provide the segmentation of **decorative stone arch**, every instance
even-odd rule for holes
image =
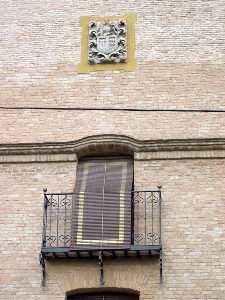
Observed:
[[[95,143],[91,142],[89,143],[91,144],[83,145],[77,149],[77,154],[79,159],[85,156],[99,156],[99,155],[103,156],[107,156],[118,155],[118,156],[123,155],[128,155],[132,157],[134,156],[134,148],[129,144],[125,143],[122,141],[115,140],[113,141],[107,141],[101,140],[103,141],[93,142]]]
[[[95,156],[102,155],[100,156],[117,155],[125,155],[134,156],[135,151],[139,151],[139,141],[133,138],[127,136],[119,135],[98,135],[96,136],[89,136],[81,139],[74,142],[74,150],[79,158],[86,156]]]

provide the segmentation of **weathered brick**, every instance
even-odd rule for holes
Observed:
[[[225,138],[225,122],[224,113],[193,112],[141,112],[60,110],[60,106],[66,108],[82,107],[86,108],[191,109],[225,109],[224,64],[225,39],[224,35],[225,15],[225,2],[221,0],[127,1],[70,1],[66,0],[52,1],[11,1],[7,0],[0,3],[1,16],[0,79],[0,107],[55,107],[59,110],[0,110],[0,144],[72,141],[97,134],[120,134],[143,140],[206,138]],[[159,258],[121,259],[105,261],[105,279],[107,287],[130,288],[140,292],[141,299],[162,300],[224,300],[225,263],[224,259],[225,241],[224,203],[225,169],[223,155],[218,160],[213,152],[205,158],[202,150],[200,158],[196,152],[176,160],[177,152],[157,161],[158,153],[150,156],[156,159],[149,160],[149,154],[144,155],[142,161],[135,160],[135,187],[147,189],[162,185],[163,196],[162,217],[163,259],[163,286],[159,282]],[[41,287],[41,272],[38,259],[41,244],[43,201],[42,188],[47,187],[50,192],[72,192],[75,185],[76,162],[37,161],[22,157],[20,162],[8,163],[5,157],[0,166],[1,207],[0,212],[0,258],[0,300],[63,300],[68,290],[100,286],[97,261],[62,261],[47,263],[47,287]],[[133,72],[113,71],[78,74],[76,69],[80,59],[80,17],[87,15],[122,15],[128,13],[137,14],[136,33],[136,49],[137,69]]]

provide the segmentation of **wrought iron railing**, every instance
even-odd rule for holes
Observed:
[[[77,193],[47,193],[47,190],[44,190],[44,205],[43,228],[43,237],[42,248],[71,248],[77,245],[72,245],[73,238],[73,224],[78,220],[74,220],[76,214],[73,213],[74,209],[74,203]],[[136,191],[133,191],[129,196],[131,200],[131,236],[130,245],[156,246],[161,244],[161,190]]]

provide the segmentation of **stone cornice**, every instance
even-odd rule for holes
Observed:
[[[19,161],[19,157],[29,156],[31,158],[37,157],[39,161],[76,161],[76,154],[78,157],[90,155],[113,153],[119,153],[131,154],[143,152],[160,152],[164,155],[152,155],[150,159],[166,159],[167,156],[165,152],[174,152],[171,158],[176,159],[175,151],[182,157],[180,153],[193,151],[207,157],[216,157],[215,151],[220,151],[219,157],[223,156],[223,150],[225,150],[225,138],[209,139],[182,139],[160,140],[140,140],[126,136],[118,135],[97,135],[83,138],[75,141],[65,142],[35,143],[5,144],[0,144],[0,157],[3,157],[0,161],[4,162],[11,161],[12,157],[14,162]],[[195,158],[190,153],[184,157]],[[203,155],[206,151],[210,155]],[[29,161],[29,158],[25,159]]]

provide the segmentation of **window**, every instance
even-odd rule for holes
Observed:
[[[138,300],[139,298],[139,296],[135,294],[121,293],[106,292],[102,293],[92,293],[78,294],[67,296],[67,300]]]
[[[133,159],[122,157],[117,158],[113,157],[106,158],[93,158],[80,161],[78,165],[75,194],[73,201],[73,221],[72,228],[73,244],[81,248],[90,247],[96,248],[102,247],[106,248],[121,247],[126,247],[131,244],[131,228],[132,224],[131,205],[131,193],[133,182]]]

